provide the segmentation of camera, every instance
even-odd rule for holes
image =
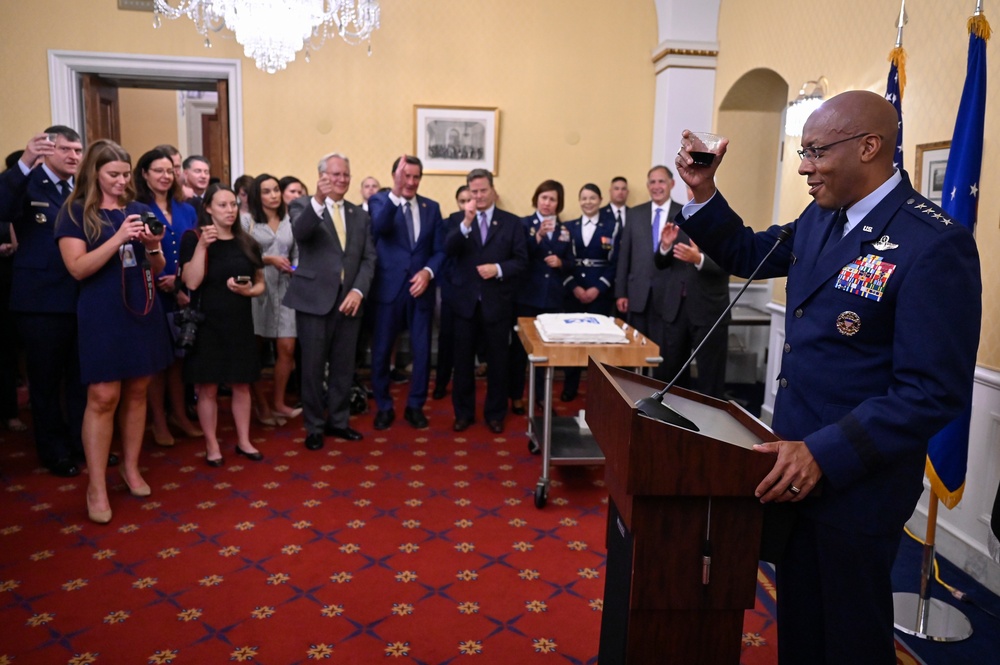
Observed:
[[[174,322],[179,330],[175,342],[178,348],[189,349],[194,346],[198,325],[205,321],[205,314],[191,307],[187,307],[176,312],[174,318]]]
[[[153,212],[147,212],[142,214],[142,220],[146,228],[148,233],[155,236],[160,235],[164,229],[164,225],[156,216]]]

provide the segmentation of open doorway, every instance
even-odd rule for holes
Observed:
[[[50,50],[49,55],[49,76],[53,124],[65,124],[78,129],[89,139],[94,131],[122,142],[129,142],[129,132],[136,129],[122,113],[131,113],[127,107],[123,112],[122,105],[156,104],[155,109],[166,112],[166,94],[176,99],[169,105],[176,110],[177,124],[171,131],[183,155],[202,153],[212,161],[212,175],[228,183],[233,173],[243,173],[242,93],[241,63],[237,60],[167,57],[138,54],[117,54]],[[143,151],[157,144],[136,138],[137,145],[127,149]],[[89,82],[104,91],[88,97],[84,88]],[[89,118],[105,124],[89,131]],[[197,127],[188,128],[196,117]],[[118,126],[113,127],[115,110]],[[140,108],[139,112],[146,121],[145,112]],[[210,112],[213,102],[217,113]],[[88,99],[93,108],[86,109]],[[117,95],[117,102],[109,98]]]
[[[182,155],[202,155],[208,158],[212,177],[226,183],[232,182],[228,149],[229,139],[227,82],[223,80],[183,80],[116,76],[85,73],[80,75],[84,114],[83,136],[88,143],[99,138],[108,138],[119,143],[134,157],[159,144],[171,144],[178,148]]]

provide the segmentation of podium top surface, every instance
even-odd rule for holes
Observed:
[[[656,366],[662,361],[658,345],[641,333],[634,337],[630,334],[635,329],[629,328],[627,336],[629,340],[628,344],[587,344],[551,343],[543,341],[535,325],[535,317],[520,317],[517,322],[519,339],[527,352],[533,357],[532,364],[539,366],[587,367],[590,355],[599,361],[618,366],[629,367]],[[616,324],[623,325],[623,321],[616,318]],[[536,358],[544,358],[541,362]]]

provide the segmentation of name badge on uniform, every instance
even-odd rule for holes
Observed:
[[[859,257],[853,262],[842,269],[835,283],[835,288],[857,295],[880,302],[884,294],[886,285],[896,266],[890,263],[884,262],[882,257],[872,254],[863,257]]]
[[[134,249],[131,243],[127,243],[120,246],[119,251],[119,256],[124,268],[128,268],[135,267],[137,264]]]

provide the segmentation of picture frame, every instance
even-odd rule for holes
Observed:
[[[938,205],[942,203],[944,177],[950,150],[950,141],[940,141],[916,145],[915,176],[915,186],[920,193]]]
[[[437,105],[414,105],[414,155],[420,158],[423,163],[423,175],[465,175],[474,168],[486,169],[495,177],[498,173],[499,110],[495,107],[442,106]]]

